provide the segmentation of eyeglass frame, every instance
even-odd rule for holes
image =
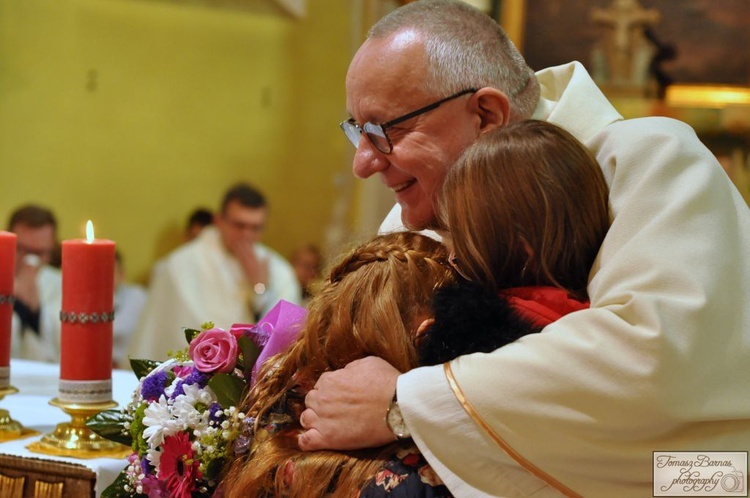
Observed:
[[[470,282],[472,281],[460,267],[460,258],[455,255],[455,252],[451,251],[449,255],[447,260],[449,264],[456,273],[465,280]]]
[[[456,93],[416,110],[401,116],[382,124],[376,124],[369,122],[359,125],[353,118],[343,121],[339,125],[349,140],[355,147],[359,147],[359,142],[363,134],[366,135],[375,148],[384,154],[390,154],[393,150],[393,144],[390,138],[386,132],[386,129],[418,116],[428,112],[437,108],[444,103],[462,96],[468,94],[477,92],[480,89],[471,87]],[[388,151],[381,149],[375,141],[369,136],[372,134],[384,138],[388,144]],[[351,131],[357,134],[350,134]]]

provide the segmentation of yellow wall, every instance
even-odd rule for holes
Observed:
[[[345,116],[344,77],[351,54],[350,2],[335,0],[310,0],[306,17],[298,19],[284,13],[270,0],[241,0],[256,6],[241,10],[209,7],[205,3],[165,2],[149,0],[1,0],[0,5],[0,215],[3,228],[12,209],[22,203],[35,202],[50,206],[59,217],[61,239],[81,237],[86,219],[93,219],[98,237],[114,239],[124,255],[130,279],[145,281],[153,261],[178,244],[187,213],[199,204],[215,208],[228,184],[245,179],[265,190],[271,204],[271,219],[265,241],[286,255],[301,242],[323,243],[323,227],[328,223],[336,196],[333,176],[348,171],[350,150],[336,124]]]

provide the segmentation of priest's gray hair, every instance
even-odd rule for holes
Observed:
[[[428,79],[425,84],[429,90],[439,94],[449,95],[470,87],[494,87],[507,94],[511,103],[511,118],[515,120],[531,117],[538,102],[540,93],[539,84],[533,72],[500,25],[488,15],[465,3],[457,0],[419,0],[398,8],[381,19],[369,30],[367,38],[383,39],[401,31],[412,30],[423,36],[428,65]]]

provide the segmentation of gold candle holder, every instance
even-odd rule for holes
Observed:
[[[117,443],[103,438],[94,432],[86,426],[87,419],[103,410],[116,407],[117,403],[113,401],[94,403],[78,403],[61,401],[58,397],[49,401],[50,405],[58,407],[64,412],[71,416],[71,422],[64,422],[57,425],[54,431],[43,436],[33,450],[48,454],[86,458],[93,458],[107,456],[113,453],[119,453],[129,448]]]
[[[23,425],[12,419],[8,410],[0,408],[0,441],[10,439],[14,439],[20,437],[24,431]],[[7,395],[18,393],[18,389],[11,386],[4,388],[0,388],[0,401]]]

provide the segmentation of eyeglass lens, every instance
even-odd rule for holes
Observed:
[[[358,147],[362,134],[366,134],[373,145],[380,151],[386,154],[390,153],[392,150],[391,144],[385,133],[381,125],[376,125],[368,122],[361,126],[356,123],[352,120],[348,120],[339,124],[347,137],[354,146]]]
[[[340,123],[340,126],[355,147],[359,147],[359,142],[363,133],[367,135],[372,144],[382,153],[387,154],[392,152],[393,146],[385,130],[389,127],[425,113],[436,108],[447,101],[452,100],[468,93],[472,93],[478,90],[474,88],[470,88],[461,91],[437,101],[424,107],[406,114],[388,122],[383,124],[375,124],[368,122],[361,126],[352,119]]]
[[[392,145],[383,128],[382,125],[373,124],[368,122],[363,125],[363,129],[368,137],[378,150],[386,154],[392,152]]]

